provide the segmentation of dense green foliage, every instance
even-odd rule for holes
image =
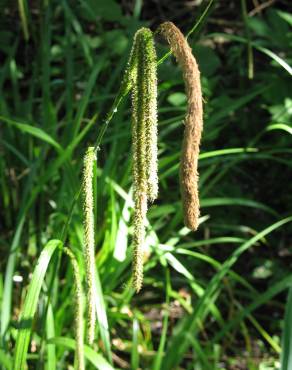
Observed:
[[[281,353],[283,370],[292,366],[291,334],[292,302],[290,291],[285,314],[286,297],[292,284],[291,251],[292,194],[291,189],[292,79],[292,17],[289,13],[289,2],[280,1],[263,9],[247,1],[230,1],[227,8],[221,1],[175,2],[162,6],[155,2],[102,0],[44,0],[39,2],[19,0],[17,5],[7,0],[1,0],[0,53],[2,59],[0,78],[0,141],[1,193],[0,222],[1,258],[0,281],[1,321],[0,365],[4,369],[24,369],[26,360],[29,369],[70,369],[74,364],[75,343],[74,314],[76,309],[74,280],[78,266],[84,289],[86,280],[83,250],[83,206],[80,191],[84,152],[89,145],[98,146],[97,161],[93,174],[96,259],[95,300],[97,315],[96,338],[93,349],[85,344],[86,369],[109,369],[280,369]],[[204,100],[204,127],[199,164],[201,215],[199,228],[194,234],[183,225],[178,174],[186,99],[181,71],[170,55],[168,47],[157,37],[158,68],[159,198],[149,209],[146,242],[147,259],[145,263],[143,289],[137,295],[131,285],[132,235],[131,107],[127,86],[119,91],[135,31],[144,26],[154,30],[166,18],[174,22],[186,35],[200,66]],[[63,247],[70,248],[77,260],[67,256]]]

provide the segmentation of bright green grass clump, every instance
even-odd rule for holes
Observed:
[[[253,134],[244,129],[245,137],[229,136],[235,119],[239,127],[245,121],[249,104],[261,105],[273,110],[273,105],[264,96],[269,87],[261,76],[273,74],[280,65],[278,85],[289,83],[283,76],[292,70],[283,59],[254,40],[248,44],[272,59],[273,64],[265,63],[262,74],[257,75],[256,84],[238,84],[238,78],[243,82],[241,43],[247,43],[243,37],[226,34],[219,35],[230,42],[219,45],[224,51],[227,44],[238,63],[223,66],[232,73],[218,94],[218,73],[203,76],[207,83],[204,90],[208,104],[204,153],[200,155],[202,214],[200,221],[206,233],[195,236],[182,225],[181,210],[177,203],[179,157],[184,158],[180,144],[176,139],[183,126],[184,112],[196,108],[189,96],[198,97],[196,89],[186,86],[188,107],[166,103],[165,99],[178,92],[180,82],[176,74],[168,75],[161,86],[161,148],[163,155],[160,165],[164,204],[153,208],[149,218],[155,251],[147,263],[147,292],[133,299],[134,291],[130,286],[121,287],[129,275],[130,254],[125,253],[118,261],[115,252],[126,248],[132,229],[128,226],[131,210],[128,169],[133,161],[134,215],[133,219],[134,275],[133,284],[137,292],[142,287],[146,216],[148,206],[157,196],[157,185],[156,55],[151,31],[145,27],[137,32],[122,86],[103,124],[96,124],[97,112],[106,112],[108,100],[120,83],[119,67],[113,74],[108,53],[97,52],[89,43],[93,36],[91,29],[69,2],[44,1],[44,7],[27,8],[27,0],[18,0],[25,38],[31,37],[27,52],[41,36],[40,48],[31,66],[17,46],[23,47],[23,36],[15,35],[15,48],[3,39],[3,71],[0,83],[0,118],[2,127],[0,166],[3,173],[1,180],[1,226],[3,247],[10,250],[4,273],[0,279],[1,325],[0,366],[5,369],[22,370],[28,368],[62,369],[70,367],[103,369],[126,368],[173,369],[179,366],[212,369],[225,361],[225,366],[236,366],[238,352],[240,364],[257,368],[261,360],[252,358],[250,344],[259,339],[266,358],[271,352],[276,359],[282,350],[282,369],[291,364],[291,301],[289,297],[284,325],[284,339],[281,347],[278,340],[280,322],[263,328],[259,311],[264,304],[282,310],[277,297],[291,287],[292,279],[288,265],[277,278],[277,263],[273,268],[273,281],[267,280],[267,290],[257,292],[254,275],[236,273],[236,265],[248,250],[248,261],[255,256],[254,265],[260,267],[266,252],[281,246],[273,243],[279,233],[285,245],[287,240],[282,231],[292,221],[291,217],[283,218],[272,209],[273,203],[265,205],[253,200],[256,195],[246,172],[247,192],[234,191],[234,172],[245,174],[244,161],[269,161],[271,169],[292,167],[287,137],[292,133],[290,127],[283,123],[267,124],[263,132],[256,124],[258,109],[245,124],[255,124]],[[166,38],[172,45],[172,51],[183,68],[186,83],[195,82],[190,67],[191,58],[180,54],[184,42],[175,42],[175,34],[165,29]],[[93,173],[96,148],[100,147],[106,130],[105,167]],[[88,346],[83,344],[82,277],[87,283],[86,330]],[[79,193],[83,193],[85,254],[81,251],[82,227],[79,209],[75,207]],[[284,137],[281,141],[276,137],[276,148],[268,148],[262,140],[266,132],[275,130]],[[81,152],[96,137],[96,146],[86,151],[81,192],[78,166]],[[130,90],[132,94],[132,129],[129,124],[127,112],[120,103]],[[211,0],[192,31],[196,37],[212,3],[219,3]],[[212,40],[211,54],[205,64],[213,63],[212,53],[216,54],[216,35],[204,35]],[[161,329],[152,332],[153,314],[158,311]],[[39,16],[40,36],[30,24],[30,11],[34,20]],[[98,209],[98,229],[94,230],[94,203],[102,204]],[[61,239],[48,241],[38,259],[40,244],[59,233]],[[14,13],[7,1],[2,17],[10,18]],[[191,148],[196,135],[189,122],[185,122],[193,136],[187,142]],[[133,155],[128,155],[129,135],[132,130]],[[108,78],[101,87],[99,80],[101,70]],[[277,113],[277,119],[270,122],[285,122],[288,118]],[[275,99],[274,103],[286,112],[288,106]],[[237,338],[243,338],[247,348],[239,347]],[[108,125],[117,111],[115,124],[107,130]],[[70,264],[61,259],[62,253],[69,255]],[[237,92],[229,83],[233,78],[234,71]],[[244,350],[251,358],[240,357]],[[23,284],[16,281],[20,274],[23,278]],[[224,351],[235,354],[227,359]],[[224,148],[216,148],[219,142],[224,142]],[[182,149],[188,157],[188,144]],[[167,71],[175,71],[170,63]],[[99,129],[98,137],[91,132]],[[95,242],[99,247],[95,253]]]

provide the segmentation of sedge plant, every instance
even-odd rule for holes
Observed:
[[[142,28],[135,33],[132,49],[117,100],[118,103],[130,90],[132,94],[132,166],[134,209],[133,220],[133,287],[136,292],[140,292],[143,282],[143,269],[145,230],[148,204],[154,201],[158,195],[158,176],[157,143],[158,139],[157,120],[157,60],[152,30],[146,28]],[[181,32],[171,22],[165,22],[158,30],[168,41],[174,54],[182,68],[186,87],[188,102],[188,108],[185,123],[185,129],[181,160],[181,189],[183,201],[184,218],[186,226],[193,230],[197,229],[199,213],[198,184],[197,166],[202,126],[202,101],[199,70],[190,48]],[[109,112],[108,118],[103,127],[96,145],[87,148],[84,158],[82,184],[81,191],[83,195],[84,252],[87,295],[87,343],[92,347],[95,337],[96,312],[95,251],[95,237],[93,183],[93,171],[96,158],[96,153],[109,121],[113,112]],[[75,326],[77,351],[76,356],[77,370],[84,370],[83,319],[82,287],[77,259],[69,248],[63,248],[63,252],[68,256],[72,263],[75,288]]]
[[[153,36],[150,30],[144,28],[135,35],[132,51],[117,102],[131,90],[132,94],[133,188],[134,194],[133,241],[134,250],[133,267],[133,281],[134,287],[137,291],[141,290],[143,275],[143,247],[145,236],[145,228],[148,204],[156,199],[158,194],[157,167],[157,121],[156,104],[157,92],[156,59]],[[202,128],[202,103],[199,72],[197,65],[185,38],[177,28],[169,21],[159,27],[159,32],[169,43],[173,53],[182,69],[186,88],[188,107],[185,119],[185,129],[181,155],[180,178],[185,224],[191,229],[196,229],[198,225],[199,210],[198,179],[198,162],[199,145]],[[84,195],[84,224],[85,258],[87,286],[87,343],[92,344],[94,340],[96,315],[94,305],[94,288],[95,253],[92,184],[92,170],[95,159],[95,150],[100,145],[103,135],[117,105],[112,108],[97,140],[97,145],[88,149],[85,156],[82,190]],[[203,322],[212,300],[216,300],[219,284],[242,252],[253,243],[243,246],[231,257],[230,261],[220,269],[217,279],[213,279],[205,294],[200,300],[189,320],[176,331],[177,339],[171,342],[165,356],[161,347],[161,356],[164,360],[163,368],[171,369],[175,367],[182,358],[189,344],[190,339],[199,331],[198,322]],[[25,362],[31,329],[28,324],[35,314],[40,290],[44,280],[44,276],[54,245],[50,243],[44,250],[39,260],[41,262],[35,271],[25,303],[29,302],[29,297],[34,304],[33,310],[29,309],[29,304],[24,305],[22,319],[26,326],[18,329],[17,343],[15,353],[15,369],[22,369],[26,368]],[[63,252],[69,256],[73,268],[74,288],[74,309],[76,328],[75,340],[76,356],[76,367],[80,370],[84,368],[83,339],[83,316],[81,300],[82,295],[81,280],[78,271],[78,263],[71,250],[61,248]],[[265,234],[259,235],[252,242],[260,241]],[[218,337],[224,336],[224,328],[218,333]],[[5,332],[7,326],[4,321],[1,326]],[[41,191],[42,186],[38,185],[36,195]],[[236,326],[236,320],[230,322],[230,326]],[[87,348],[85,353],[92,354],[92,350]],[[13,243],[13,251],[19,241]],[[247,313],[251,312],[256,307],[252,306]],[[41,184],[45,183],[49,177],[43,179]],[[167,336],[167,323],[164,330]],[[1,351],[1,360],[5,357]],[[54,171],[60,167],[55,166]]]

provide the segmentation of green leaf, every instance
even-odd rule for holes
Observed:
[[[291,26],[292,26],[292,15],[290,13],[281,11],[279,10],[275,11],[277,12],[278,16],[282,18],[284,20]]]
[[[11,370],[12,368],[12,360],[9,355],[2,350],[1,348],[0,351],[0,363],[3,367],[3,368],[7,370]]]
[[[111,30],[104,33],[103,38],[105,44],[107,45],[111,45],[111,47],[110,51],[112,55],[122,55],[126,52],[128,45],[129,41],[125,34],[122,31],[118,30]]]
[[[267,127],[266,130],[267,131],[277,130],[281,130],[286,132],[290,134],[292,134],[292,127],[289,126],[285,124],[277,123],[279,124],[272,124]]]
[[[186,95],[185,93],[178,92],[171,94],[167,99],[167,100],[171,105],[176,106],[184,105],[185,104],[187,100]]]
[[[85,351],[85,356],[97,369],[104,370],[114,370],[114,368],[99,354],[91,348],[89,346],[85,345],[84,347]],[[48,343],[53,344],[60,346],[64,346],[72,350],[76,350],[76,343],[74,339],[63,337],[57,337],[49,340]]]
[[[25,0],[18,0],[19,13],[20,15],[23,31],[24,37],[27,42],[29,38],[28,20],[28,18],[27,14],[28,10],[27,1]]]
[[[96,20],[101,18],[108,21],[118,21],[121,19],[122,15],[122,11],[120,6],[116,1],[112,0],[87,0],[87,6],[90,10],[89,14],[93,17],[92,18]]]
[[[201,203],[201,207],[211,207],[224,205],[233,206],[243,206],[255,208],[260,209],[273,215],[277,217],[279,215],[273,209],[259,202],[243,198],[227,198],[222,197],[218,198],[210,198],[202,199]]]
[[[37,307],[37,305],[41,289],[49,263],[53,254],[57,247],[62,245],[61,240],[51,240],[45,246],[39,258],[32,277],[25,300],[24,305],[21,311],[19,322],[19,327],[17,331],[17,336],[15,348],[14,361],[14,370],[23,370],[26,366],[26,361],[33,320]]]
[[[209,47],[204,46],[200,45],[196,45],[193,49],[194,54],[198,62],[200,71],[203,76],[208,77],[214,75],[216,71],[217,71],[221,64],[220,60],[216,53]]]
[[[62,151],[62,147],[49,135],[44,131],[38,127],[23,123],[18,122],[8,118],[1,116],[0,115],[0,119],[8,124],[17,128],[24,133],[30,134],[31,135],[42,140],[42,141],[46,142],[51,145],[55,148],[60,151]]]

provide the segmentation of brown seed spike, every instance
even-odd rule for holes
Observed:
[[[198,221],[200,212],[199,208],[198,181],[198,164],[199,148],[203,126],[203,116],[202,97],[200,79],[200,74],[196,60],[186,39],[179,29],[172,22],[165,22],[159,27],[159,31],[168,42],[172,51],[183,71],[183,76],[187,95],[188,107],[185,119],[185,126],[182,150],[180,170],[180,177],[182,198],[183,202],[184,218],[185,225],[192,230],[196,230],[198,226]]]

